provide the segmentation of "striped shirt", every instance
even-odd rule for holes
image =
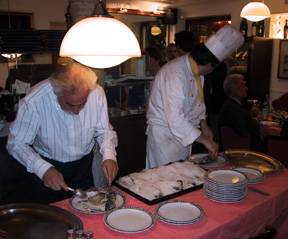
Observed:
[[[103,89],[99,86],[89,94],[87,101],[84,107],[78,115],[72,115],[62,110],[53,91],[50,81],[50,79],[46,79],[33,87],[29,93],[20,101],[16,119],[11,126],[8,138],[7,148],[8,152],[22,164],[27,167],[27,171],[35,174],[42,179],[45,172],[53,166],[39,156],[42,155],[48,158],[64,163],[78,160],[89,153],[95,144],[95,137],[99,145],[101,154],[103,155],[103,160],[110,159],[116,160],[116,153],[115,148],[118,142],[116,134],[109,122],[106,97]]]

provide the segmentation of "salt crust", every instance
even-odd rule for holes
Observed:
[[[126,176],[119,178],[117,181],[118,184],[143,197],[149,200],[153,200],[186,189],[202,184],[203,184],[205,171],[199,166],[187,161],[182,162],[176,162],[168,165],[162,166],[157,167],[152,169],[145,169],[140,172],[136,173],[132,173]]]

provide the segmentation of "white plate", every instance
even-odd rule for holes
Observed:
[[[168,223],[181,225],[186,224],[191,224],[197,222],[202,218],[204,213],[202,208],[198,205],[191,202],[183,201],[179,200],[177,201],[168,201],[161,204],[157,206],[155,210],[155,214],[157,218],[164,222]]]
[[[137,233],[145,231],[149,229],[154,226],[155,222],[154,215],[153,217],[152,213],[144,209],[136,207],[123,207],[121,208],[112,210],[112,211],[104,215],[104,222],[106,226],[115,231],[125,233]]]
[[[101,214],[109,212],[107,211],[103,211],[91,210],[87,208],[84,207],[82,203],[79,202],[82,200],[86,200],[84,199],[86,198],[82,199],[78,197],[74,196],[69,200],[69,204],[71,208],[79,212],[89,214]],[[125,196],[117,192],[113,191],[114,192],[116,193],[116,199],[115,204],[116,208],[118,208],[123,206],[126,204],[126,200]],[[91,192],[87,192],[89,198],[97,194],[96,193],[95,191],[89,191]]]
[[[279,126],[279,123],[271,121],[260,121],[260,124],[264,126]]]
[[[208,172],[207,177],[211,180],[218,183],[235,184],[241,183],[246,181],[247,180],[248,180],[246,176],[242,173],[234,170],[225,169],[222,169],[218,170],[213,170],[215,171]]]
[[[263,181],[265,176],[260,170],[254,168],[246,167],[237,167],[232,169],[239,171],[246,175],[248,178],[248,183],[258,183]]]
[[[218,156],[216,160],[210,163],[199,165],[201,167],[215,167],[222,166],[228,163],[228,160],[225,158],[221,156]],[[208,155],[209,154],[194,154],[190,156],[189,157],[189,161],[190,161],[198,165],[200,160],[204,157]]]

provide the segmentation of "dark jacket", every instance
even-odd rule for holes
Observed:
[[[230,98],[227,98],[225,102],[223,104],[220,111],[219,118],[219,125],[224,125],[231,126],[237,134],[238,134],[243,137],[247,137],[254,133],[260,129],[260,125],[258,121],[252,118],[250,114],[245,107],[234,100]]]

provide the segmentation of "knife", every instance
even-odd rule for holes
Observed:
[[[260,190],[252,187],[248,187],[248,189],[261,194],[266,196],[270,196],[271,194],[268,193]]]

